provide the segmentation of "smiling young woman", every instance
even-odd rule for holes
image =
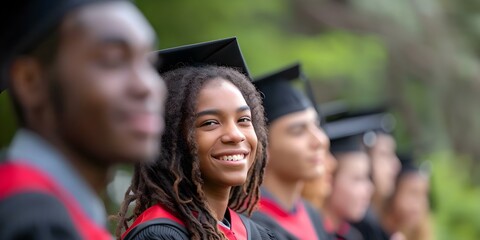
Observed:
[[[153,163],[140,165],[136,168],[134,176],[120,214],[121,220],[117,234],[125,227],[129,229],[123,234],[122,239],[270,239],[269,233],[248,219],[236,213],[251,213],[259,198],[259,187],[263,179],[264,168],[266,164],[265,149],[267,140],[262,106],[260,96],[246,76],[230,68],[213,66],[185,67],[168,72],[163,75],[169,92],[165,111],[166,130],[162,138],[161,157]],[[132,216],[125,217],[128,205],[133,201],[137,202]],[[168,224],[155,224],[155,219],[168,219]],[[132,219],[136,221],[128,228],[127,222]]]

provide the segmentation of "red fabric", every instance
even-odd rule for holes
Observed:
[[[317,233],[305,207],[301,201],[297,204],[295,213],[290,213],[285,211],[272,200],[267,198],[261,198],[259,206],[259,211],[269,216],[276,220],[284,229],[299,239],[312,240],[312,236],[317,236]]]
[[[122,234],[122,239],[124,239],[129,232],[138,225],[145,222],[158,218],[166,218],[171,220],[185,227],[184,223],[179,219],[169,212],[160,206],[160,205],[157,204],[153,206],[144,211],[139,217],[137,217],[133,224],[130,226],[124,234]]]
[[[173,221],[185,227],[185,225],[182,221],[162,207],[162,206],[158,204],[149,208],[142,213],[127,230],[123,235],[122,233],[122,239],[124,239],[128,233],[138,225],[153,219],[161,218],[165,218]],[[228,209],[230,211],[231,221],[231,230],[221,225],[218,225],[220,230],[224,233],[229,240],[247,240],[247,231],[244,224],[240,218],[237,213],[232,210]]]
[[[5,163],[0,165],[0,176],[2,176],[2,181],[0,181],[0,200],[16,194],[27,192],[42,192],[53,196],[62,202],[66,208],[79,234],[85,239],[97,239],[101,240],[106,239],[112,239],[112,238],[108,231],[98,226],[93,222],[84,214],[79,205],[71,195],[59,186],[51,179],[47,175],[32,167],[24,164],[10,163]]]
[[[349,234],[350,229],[350,225],[346,222],[341,223],[338,229],[335,231],[333,224],[326,218],[324,221],[324,227],[326,231],[330,234],[333,234],[337,240],[343,240],[347,239],[347,235]]]
[[[227,210],[230,211],[230,217],[231,217],[230,221],[230,225],[231,229],[229,229],[221,225],[219,225],[220,230],[222,231],[229,240],[248,240],[247,231],[244,224],[241,219],[236,212],[230,209]]]

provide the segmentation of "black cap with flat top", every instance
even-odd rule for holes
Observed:
[[[364,151],[366,142],[371,141],[370,137],[375,137],[374,130],[387,128],[390,123],[390,114],[380,113],[375,114],[339,119],[324,125],[324,129],[331,141],[331,151],[332,153]]]
[[[161,50],[156,52],[159,57],[159,64],[156,69],[161,73],[167,72],[179,68],[189,66],[199,66],[210,65],[223,66],[233,68],[250,78],[249,72],[236,37],[229,38],[187,45],[171,48]]]
[[[300,68],[300,64],[296,63],[280,70],[262,77],[258,78],[254,81],[254,84],[263,95],[263,104],[265,109],[267,120],[269,124],[282,116],[304,110],[311,107],[316,108],[314,104],[313,94],[308,93],[310,87]],[[305,89],[307,92],[307,96],[293,86],[293,80],[296,80],[299,79],[305,84],[306,84]]]

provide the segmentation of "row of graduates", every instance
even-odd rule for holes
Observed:
[[[326,189],[322,186],[304,187],[305,181],[323,177],[327,185],[341,183],[342,169],[356,170],[345,175],[360,181],[343,183],[347,188],[362,192],[358,195],[335,197],[335,186],[329,197],[332,209],[346,210],[351,207],[345,200],[360,199],[353,207],[357,217],[368,207],[371,188],[368,177],[369,159],[345,161],[337,153],[363,152],[359,139],[367,130],[378,130],[379,115],[358,116],[324,125],[310,93],[304,94],[292,86],[290,79],[303,78],[298,65],[256,80],[253,84],[236,39],[232,38],[164,50],[150,54],[155,47],[155,34],[140,12],[129,1],[49,1],[5,2],[2,12],[1,66],[1,91],[8,87],[20,126],[12,142],[2,155],[0,167],[0,239],[111,239],[105,228],[106,216],[100,197],[108,180],[109,171],[118,163],[135,164],[134,174],[118,216],[117,238],[125,239],[356,239],[354,229],[347,224],[348,216],[325,210],[325,216],[301,198],[301,193],[313,193],[312,204],[318,199],[315,190]],[[331,160],[330,139],[337,163],[334,179],[328,180],[326,164]],[[152,65],[149,58],[160,59],[158,64]],[[348,168],[344,162],[354,164]]]
[[[210,68],[218,69],[217,65],[226,66],[223,70],[234,71],[251,79],[236,38],[231,38],[167,49],[157,52],[162,64],[157,68],[167,83],[168,91],[177,93],[175,102],[166,101],[167,106],[189,106],[184,98],[196,94],[196,109],[192,106],[192,115],[204,115],[202,110],[211,111],[198,119],[198,124],[188,125],[200,132],[207,125],[206,131],[221,131],[202,152],[203,140],[196,135],[194,144],[198,144],[197,152],[184,153],[181,157],[172,153],[172,146],[162,145],[162,154],[157,161],[164,161],[164,166],[148,165],[136,167],[133,183],[127,191],[128,196],[119,215],[121,224],[116,233],[123,239],[190,239],[198,230],[190,230],[188,217],[193,212],[212,211],[212,231],[216,225],[228,239],[248,239],[272,239],[428,239],[426,235],[417,232],[427,216],[428,204],[428,180],[423,172],[413,166],[412,160],[405,160],[402,168],[396,153],[396,142],[390,134],[396,121],[384,108],[377,108],[352,111],[343,106],[324,109],[316,105],[309,81],[302,72],[300,64],[294,64],[253,80],[253,88],[246,90],[225,76],[207,74]],[[242,104],[246,104],[250,110],[251,123],[258,141],[262,143],[263,152],[243,169],[243,174],[235,173],[236,164],[248,152],[236,151],[236,145],[242,146],[250,140],[246,131],[231,129],[225,120],[228,113],[242,108]],[[190,192],[166,188],[194,177],[170,160],[178,158],[193,162],[198,158],[201,189]],[[164,200],[172,197],[170,191],[188,196],[204,193],[206,198],[200,201],[208,204],[207,209],[200,209],[196,206],[182,206],[180,201],[188,202],[190,200]],[[179,120],[179,126],[169,126],[168,119],[174,117],[166,110],[167,125],[161,143],[178,138],[176,129],[183,129],[186,124]],[[152,192],[161,188],[165,195],[161,195],[152,203],[138,204],[146,192]],[[233,83],[240,92],[236,101],[233,95],[223,94],[222,88],[225,80]],[[266,125],[262,127],[264,132],[260,132],[254,116],[262,118],[261,112],[251,112],[262,107],[265,114]],[[209,192],[223,192],[222,203],[213,208],[210,204],[220,201],[209,196]],[[172,107],[171,114],[182,113],[181,119],[191,118],[187,112]],[[128,206],[136,201],[134,214],[126,218]],[[177,177],[163,174],[173,169],[181,169]],[[141,186],[141,182],[147,182],[159,179],[154,186]],[[188,138],[177,144],[189,146]],[[237,193],[235,187],[246,196],[242,199]],[[237,122],[242,120],[241,111],[237,113]],[[199,235],[200,239],[214,237],[208,235]],[[257,95],[255,100],[247,100],[251,95]],[[240,225],[250,225],[245,228],[234,229]],[[216,190],[209,190],[209,183],[214,186]],[[187,167],[188,171],[195,169],[194,165]],[[150,171],[151,176],[139,174]],[[205,85],[194,85],[203,80]],[[184,189],[192,189],[196,186],[190,185]],[[405,181],[404,177],[411,178],[415,180]],[[412,185],[404,187],[403,181]],[[202,169],[202,164],[209,166]],[[253,186],[250,181],[257,181]],[[257,209],[254,204],[258,199]],[[178,90],[179,85],[185,89]]]

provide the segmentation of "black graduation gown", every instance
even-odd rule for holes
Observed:
[[[356,223],[352,223],[353,226],[360,232],[364,239],[373,240],[388,240],[390,237],[388,233],[383,229],[378,219],[371,208],[369,208],[365,216],[361,221]]]
[[[335,232],[330,232],[330,235],[336,240],[370,240],[368,239],[364,239],[360,232],[355,228],[349,224],[345,222],[346,223],[342,224],[340,228]],[[326,227],[327,229],[328,231],[328,227]]]
[[[302,200],[297,205],[294,211],[288,212],[281,208],[266,191],[262,191],[263,196],[260,201],[259,210],[253,213],[252,218],[258,224],[272,231],[276,238],[280,240],[293,240],[306,239],[311,240],[315,239],[326,240],[331,239],[331,236],[324,230],[322,217],[319,212],[313,208],[310,204]],[[300,222],[306,222],[306,225],[295,225]],[[286,229],[289,228],[296,231],[296,234]]]
[[[0,164],[0,176],[2,176],[0,183],[0,239],[4,240],[13,239],[47,239],[51,240],[60,239],[112,239],[110,234],[104,229],[99,227],[88,219],[79,206],[72,198],[68,198],[66,192],[50,179],[48,175],[38,170],[27,165],[14,163],[7,161]]]
[[[122,236],[122,240],[142,240],[146,239],[165,240],[186,240],[190,239],[189,234],[185,227],[184,223],[160,205],[154,205],[148,209],[138,217],[132,225]],[[258,239],[265,240],[271,240],[276,239],[269,231],[260,226],[259,226],[249,219],[242,215],[238,214],[232,210],[228,209],[226,215],[229,219],[230,229],[220,224],[219,228],[229,240],[254,240]]]

